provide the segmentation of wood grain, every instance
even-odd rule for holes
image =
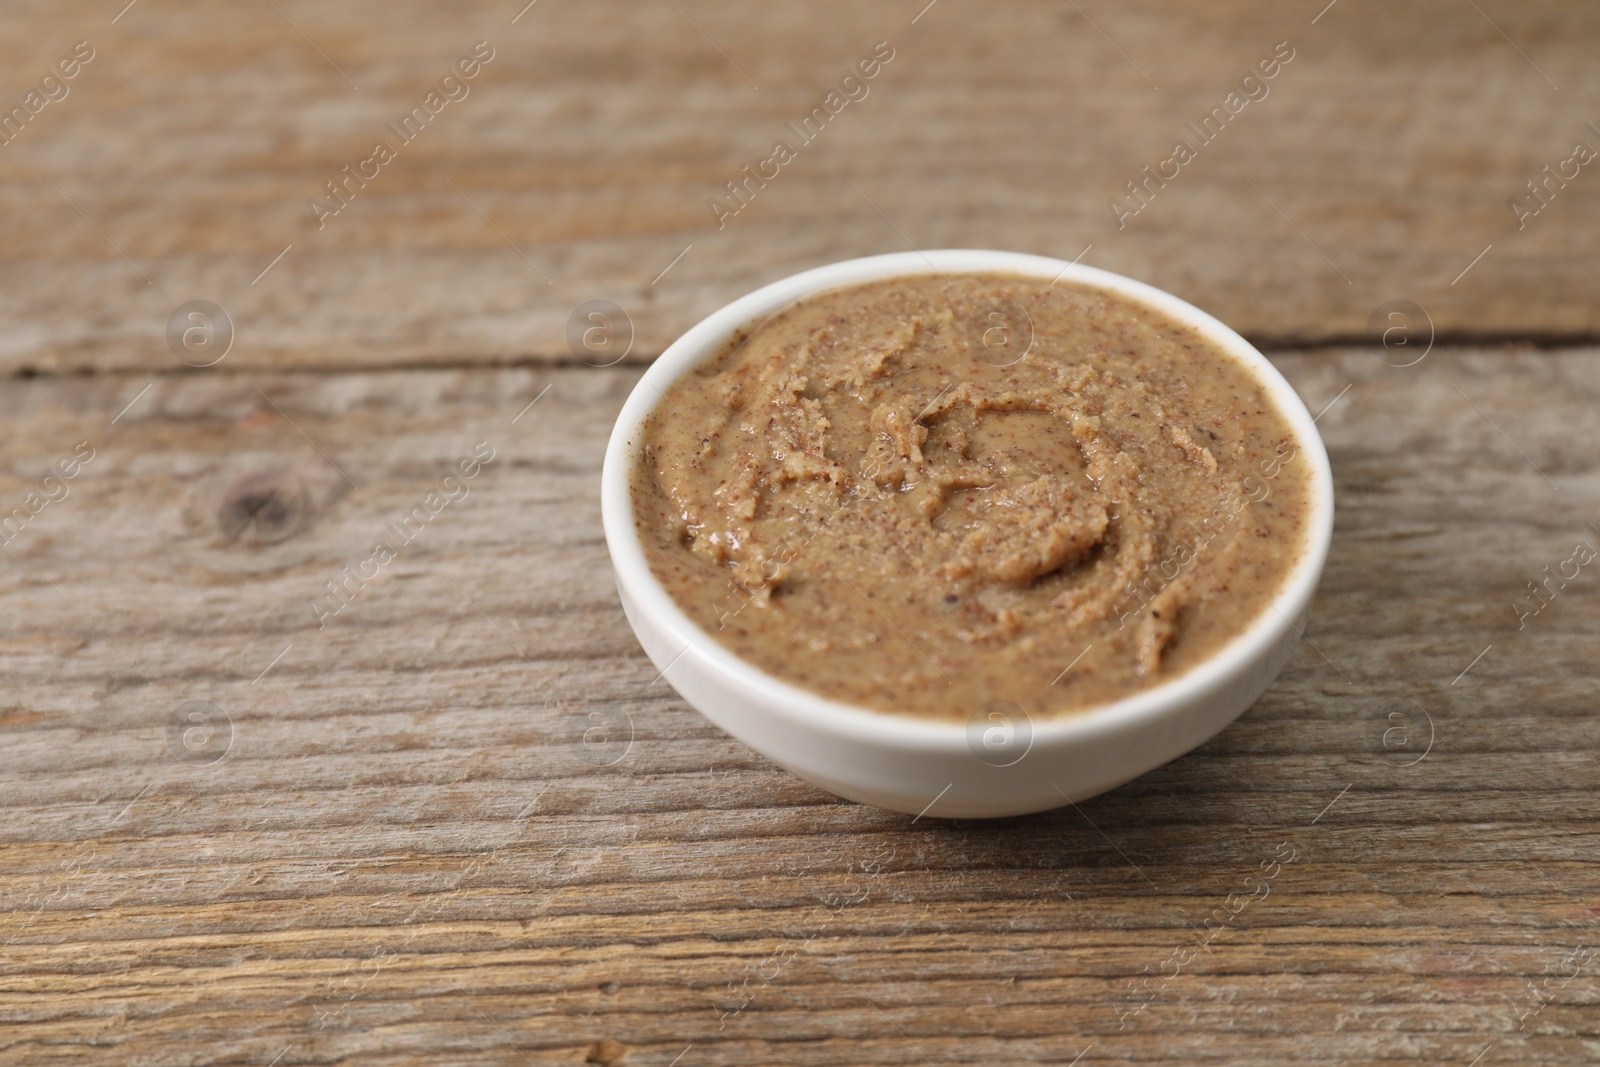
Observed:
[[[1505,3],[1214,3],[883,2],[724,6],[695,2],[424,5],[275,3],[202,7],[145,1],[113,17],[102,3],[11,4],[0,40],[4,101],[16,102],[81,38],[97,51],[62,100],[47,105],[0,154],[0,211],[8,227],[0,256],[0,370],[11,373],[173,370],[167,320],[183,302],[207,298],[229,311],[237,335],[230,365],[253,369],[483,365],[576,359],[566,333],[573,311],[587,300],[613,300],[631,320],[631,359],[647,360],[702,315],[762,282],[852,255],[942,247],[1001,247],[1072,258],[1139,277],[1194,301],[1262,343],[1370,339],[1372,310],[1395,298],[1420,302],[1445,337],[1590,340],[1600,325],[1590,282],[1600,268],[1595,229],[1600,183],[1588,170],[1546,189],[1549,204],[1522,226],[1506,202],[1583,142],[1600,148],[1600,75],[1592,61],[1600,10],[1573,1],[1524,10]],[[760,161],[882,40],[895,51],[860,101],[848,104],[722,227],[708,203]],[[496,57],[407,145],[388,132],[478,40]],[[1210,144],[1187,133],[1281,40],[1295,56]],[[1108,205],[1185,136],[1200,154],[1121,228]],[[398,155],[321,227],[306,205],[385,138]]]
[[[1600,538],[1596,350],[1438,347],[1406,369],[1393,348],[1332,348],[1274,356],[1320,419],[1338,478],[1337,538],[1306,640],[1265,698],[1200,750],[1078,808],[986,824],[910,818],[841,802],[804,784],[718,732],[656,679],[621,617],[597,520],[601,446],[637,372],[624,367],[255,371],[227,362],[203,372],[16,378],[0,389],[0,502],[9,510],[81,441],[95,456],[0,551],[0,808],[0,1062],[30,1064],[610,1064],[1231,1063],[1587,1063],[1600,1041],[1600,792],[1594,741],[1596,575],[1586,570],[1520,630],[1512,605],[1543,567]],[[311,601],[482,441],[495,456],[376,579],[320,628]],[[168,732],[175,710],[193,699],[213,702],[232,741],[215,763]],[[281,508],[233,521],[269,486]],[[1262,862],[1293,854],[1265,884]]]

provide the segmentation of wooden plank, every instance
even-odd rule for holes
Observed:
[[[150,373],[17,379],[0,392],[0,501],[9,511],[82,441],[94,454],[0,550],[0,812],[0,1060],[25,1063],[611,1063],[650,1065],[910,1063],[1357,1063],[1582,1062],[1600,1037],[1593,639],[1600,605],[1586,572],[1520,628],[1511,604],[1600,517],[1596,351],[1438,347],[1408,369],[1381,347],[1278,353],[1274,359],[1316,411],[1334,461],[1340,503],[1335,544],[1306,642],[1269,693],[1236,724],[1198,751],[1081,807],[998,823],[923,821],[844,803],[806,785],[719,733],[658,682],[620,616],[598,525],[597,480],[603,443],[637,370],[562,368]],[[495,455],[384,571],[319,624],[316,598],[482,441]],[[214,703],[232,739],[215,763],[168,734],[173,712],[194,699]],[[1264,898],[1232,911],[1261,864],[1281,841],[1296,851]],[[277,519],[239,525],[241,499],[270,486],[286,504]]]
[[[703,314],[763,282],[847,256],[941,246],[1006,248],[1073,258],[1142,278],[1194,301],[1263,343],[1373,337],[1372,312],[1396,298],[1421,304],[1442,336],[1593,338],[1600,323],[1588,282],[1600,268],[1595,223],[1600,187],[1587,168],[1545,187],[1548,204],[1520,222],[1507,201],[1570,157],[1578,140],[1600,149],[1585,103],[1600,94],[1592,53],[1600,10],[1572,1],[1531,9],[1436,0],[1398,7],[1362,0],[1294,7],[1240,0],[1198,8],[1160,3],[827,3],[794,7],[594,3],[409,5],[284,3],[201,8],[139,3],[112,21],[101,4],[36,5],[8,11],[0,44],[12,103],[83,39],[96,55],[3,149],[0,373],[180,370],[165,335],[178,307],[201,298],[225,308],[236,336],[227,365],[255,369],[609,362],[631,332],[629,359],[649,359]],[[481,40],[495,56],[408,144],[390,131]],[[806,144],[788,128],[815,109],[880,41],[895,57]],[[1190,132],[1282,40],[1295,57],[1208,142]],[[590,300],[612,300],[631,322],[603,352],[569,346],[568,320]],[[1186,137],[1198,153],[1131,218],[1119,220],[1109,205]],[[396,151],[333,217],[316,218],[307,205],[382,140]],[[772,155],[780,139],[796,153],[730,217],[708,205]]]

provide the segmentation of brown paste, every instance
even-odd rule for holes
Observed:
[[[994,700],[1012,701],[1033,717],[1084,709],[1169,679],[1204,660],[1264,611],[1304,549],[1309,503],[1308,466],[1287,423],[1251,371],[1184,324],[1134,300],[1086,286],[995,274],[907,277],[822,293],[771,317],[725,357],[670,386],[648,422],[633,491],[638,528],[651,569],[686,613],[727,648],[773,675],[836,700],[887,711],[961,720]]]

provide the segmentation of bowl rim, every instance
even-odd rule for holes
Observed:
[[[1304,635],[1295,622],[1315,594],[1332,540],[1334,503],[1331,465],[1312,415],[1281,373],[1248,341],[1216,318],[1173,295],[1137,280],[1079,263],[1025,253],[972,249],[944,249],[870,256],[831,263],[779,279],[725,305],[690,328],[649,365],[623,405],[608,441],[601,478],[602,524],[616,578],[621,591],[684,646],[679,658],[692,651],[728,681],[765,696],[760,707],[832,732],[915,750],[951,752],[968,747],[968,722],[916,717],[832,700],[768,673],[726,648],[682,610],[652,573],[637,534],[630,480],[639,452],[645,420],[655,411],[668,386],[708,360],[720,356],[737,330],[748,332],[771,316],[812,295],[864,282],[926,275],[996,273],[1065,280],[1127,296],[1193,327],[1252,371],[1290,424],[1313,471],[1303,554],[1266,609],[1208,658],[1174,678],[1110,702],[1045,718],[1024,714],[1031,731],[1030,748],[1080,741],[1146,726],[1177,713],[1263,660],[1287,628]]]

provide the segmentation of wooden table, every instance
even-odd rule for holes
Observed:
[[[0,427],[0,739],[0,945],[0,1064],[972,1064],[1282,1063],[1577,1064],[1600,1060],[1600,765],[1593,756],[1599,575],[1589,566],[1536,601],[1528,587],[1600,539],[1600,316],[1594,167],[1523,190],[1600,140],[1600,10],[1575,4],[1309,4],[913,3],[714,6],[702,0],[425,5],[272,3],[219,6],[119,3],[14,6],[0,35],[5,101],[16,103],[83,40],[95,54],[0,149]],[[1335,543],[1305,642],[1262,701],[1208,745],[1076,810],[986,823],[915,819],[837,801],[714,729],[655,676],[621,616],[598,523],[597,473],[611,422],[645,362],[698,316],[762,282],[848,255],[941,246],[1009,247],[1082,260],[1149,280],[1214,311],[1263,346],[1316,412],[1334,463],[1339,504]],[[378,578],[329,601],[326,587],[476,448],[494,457]],[[726,194],[881,41],[894,56],[769,183]],[[1294,56],[1172,180],[1126,192],[1283,41]],[[389,131],[481,40],[494,52],[417,133],[409,143]],[[394,152],[320,227],[307,202],[388,139]],[[573,309],[595,299],[617,304],[609,348],[568,343]]]

